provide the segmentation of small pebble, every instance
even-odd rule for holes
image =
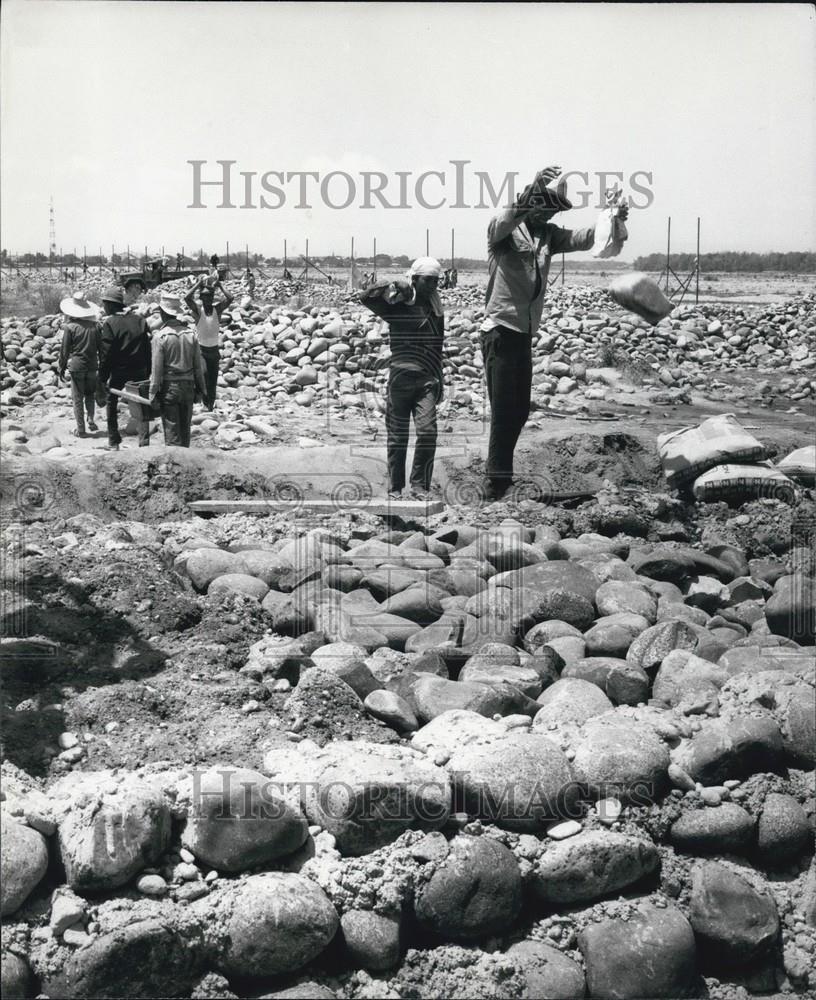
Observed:
[[[555,840],[562,840],[575,835],[581,831],[582,827],[581,823],[574,820],[568,820],[563,822],[556,824],[547,830],[547,836]]]

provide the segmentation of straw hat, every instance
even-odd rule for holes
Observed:
[[[72,318],[96,318],[98,314],[97,306],[86,299],[84,293],[77,291],[71,296],[60,301],[60,311],[65,315]]]
[[[159,304],[160,309],[164,312],[175,317],[179,317],[183,314],[184,308],[182,301],[178,296],[167,294],[162,294]]]

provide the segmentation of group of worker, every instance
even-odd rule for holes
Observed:
[[[489,501],[501,499],[514,483],[514,452],[530,411],[533,365],[532,344],[541,320],[551,258],[558,254],[592,249],[595,237],[594,227],[572,231],[552,224],[555,215],[572,208],[560,167],[552,166],[539,171],[515,202],[492,219],[487,231],[488,275],[484,316],[480,336],[487,394],[491,409],[490,430],[482,496]],[[443,394],[444,313],[438,291],[443,274],[439,261],[426,256],[415,261],[405,279],[386,278],[355,294],[359,301],[389,323],[391,356],[386,403],[387,451],[390,497],[401,496],[406,486],[406,461],[411,417],[415,427],[414,457],[408,484],[412,497],[425,500],[430,494],[437,439],[437,405]],[[622,203],[618,217],[626,221],[629,206]]]
[[[106,316],[99,328],[91,305],[75,295],[61,304],[67,317],[59,373],[70,370],[78,435],[85,435],[83,406],[92,431],[96,385],[107,389],[108,447],[119,447],[116,389],[141,397],[161,412],[166,444],[189,446],[193,403],[200,397],[213,410],[220,360],[219,332],[221,314],[233,299],[222,287],[215,257],[212,273],[192,287],[185,298],[196,325],[192,332],[181,319],[183,307],[177,296],[163,295],[159,304],[162,325],[151,335],[143,318],[126,299],[128,287],[109,289],[102,298]],[[533,365],[532,344],[540,323],[552,255],[592,249],[595,228],[568,230],[552,224],[554,216],[572,208],[559,166],[542,169],[514,202],[491,220],[487,234],[489,276],[480,340],[491,418],[483,494],[487,500],[500,500],[514,483],[514,451],[530,410]],[[456,270],[445,272],[434,257],[416,259],[405,277],[370,281],[353,296],[390,325],[390,352],[386,402],[388,496],[401,497],[407,485],[413,498],[430,497],[437,440],[437,406],[443,395],[443,348],[446,320],[438,288],[456,286]],[[141,446],[149,442],[149,425],[143,405],[132,404]],[[416,428],[413,465],[406,485],[406,465],[411,417]],[[618,217],[626,220],[629,206],[622,204]],[[218,289],[223,297],[217,304],[213,296]]]
[[[220,317],[234,299],[223,287],[215,269],[208,275],[202,275],[184,298],[196,325],[190,330],[185,320],[184,302],[177,296],[163,291],[159,303],[160,324],[153,332],[137,306],[145,284],[138,278],[131,278],[123,285],[110,286],[102,295],[104,317],[100,318],[97,307],[80,292],[62,300],[63,334],[58,367],[60,379],[70,378],[76,427],[73,433],[81,439],[98,430],[94,419],[96,405],[106,405],[108,448],[118,452],[121,442],[118,421],[118,405],[121,398],[127,400],[140,447],[150,444],[150,421],[155,412],[161,415],[165,444],[189,447],[194,403],[201,400],[210,412],[215,404],[220,361]]]

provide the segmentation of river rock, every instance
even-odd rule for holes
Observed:
[[[602,689],[613,704],[637,705],[648,698],[649,680],[644,670],[639,667],[624,660],[608,656],[594,656],[584,658],[571,665],[566,666],[562,672],[562,678],[578,678],[595,684]]]
[[[771,792],[766,796],[757,826],[757,849],[763,864],[768,867],[783,867],[793,861],[806,851],[812,839],[812,833],[807,815],[797,800],[789,794]]]
[[[285,788],[294,787],[300,795],[302,807],[310,821],[321,826],[336,838],[338,848],[344,855],[355,856],[365,854],[395,840],[407,828],[434,829],[445,823],[451,808],[451,790],[447,773],[429,762],[424,754],[409,747],[368,743],[362,741],[340,741],[321,748],[301,745],[294,753],[290,747],[274,748],[264,757],[264,770]]]
[[[706,807],[684,813],[673,824],[670,833],[670,841],[677,850],[692,854],[722,854],[729,853],[744,854],[751,848],[754,837],[755,823],[753,817],[737,804],[730,802],[725,802],[715,807]]]
[[[48,854],[47,843],[42,834],[21,823],[16,822],[3,811],[0,821],[1,828],[0,851],[2,874],[0,881],[0,914],[4,917],[15,912],[25,901],[44,876],[48,865]]]
[[[369,713],[387,724],[397,731],[403,733],[412,732],[418,729],[418,721],[410,705],[395,692],[384,690],[374,690],[364,698],[364,706]]]
[[[657,600],[643,585],[629,582],[610,581],[601,585],[596,593],[595,602],[600,615],[610,615],[626,612],[638,615],[646,619],[649,626],[655,623],[657,611]]]
[[[802,574],[793,574],[779,578],[774,587],[774,592],[765,605],[765,616],[772,633],[792,639],[803,645],[812,646],[816,640],[816,581],[813,577]]]
[[[58,781],[50,790],[58,812],[58,843],[68,885],[78,891],[110,889],[123,885],[145,867],[156,863],[167,847],[170,836],[170,812],[159,788],[130,774],[123,779],[113,777],[109,772],[75,772]]]
[[[573,767],[577,780],[587,783],[591,796],[603,798],[613,795],[625,803],[634,802],[641,804],[658,800],[668,786],[669,750],[651,726],[610,713],[602,717],[587,721],[572,741],[574,752]]]
[[[784,767],[784,753],[779,725],[769,716],[734,716],[727,719],[702,719],[700,729],[672,751],[672,759],[695,780],[707,786],[720,784],[728,779],[742,779],[752,774],[770,771],[780,773]]]
[[[657,669],[668,654],[677,649],[694,650],[698,644],[697,635],[689,625],[678,621],[671,621],[657,624],[648,629],[633,641],[627,653],[627,661],[640,667],[647,671]]]
[[[607,1000],[639,1000],[647,998],[675,998],[694,995],[697,977],[696,945],[692,926],[675,906],[657,907],[644,902],[626,922],[614,916],[589,925],[579,935],[578,942],[585,961],[589,997]]]
[[[551,845],[539,856],[532,880],[532,889],[538,899],[549,905],[584,902],[600,898],[629,886],[657,870],[659,862],[657,850],[653,842],[615,832],[596,830],[581,832],[575,836]]]
[[[44,977],[43,987],[47,995],[53,997],[80,997],[94,1000],[113,997],[157,998],[182,995],[189,992],[202,967],[201,949],[191,946],[175,930],[160,919],[149,918],[135,920],[94,938],[90,943],[74,952],[57,975]]]
[[[253,598],[262,602],[270,588],[261,580],[245,573],[228,573],[219,576],[211,582],[207,588],[208,595],[231,593]]]
[[[440,714],[419,729],[412,735],[412,746],[433,757],[438,751],[450,755],[472,743],[503,737],[506,733],[505,727],[500,723],[469,710],[450,710]]]
[[[586,992],[585,976],[580,965],[557,948],[538,940],[524,940],[510,946],[505,953],[523,971],[526,981],[526,990],[523,996],[527,998],[547,998],[547,1000],[582,1000]]]
[[[244,768],[220,767],[195,777],[192,799],[192,806],[182,837],[182,844],[209,867],[220,871],[235,872],[258,866],[293,852],[303,845],[308,836],[308,827],[304,817],[285,803],[269,780],[259,772]]]
[[[194,587],[199,591],[206,591],[210,584],[218,577],[227,574],[240,574],[246,572],[246,567],[241,556],[221,549],[205,548],[196,548],[189,556],[186,561],[185,569]]]
[[[322,890],[311,880],[295,873],[270,872],[251,876],[230,886],[218,900],[219,922],[224,931],[220,957],[216,964],[225,974],[256,977],[278,975],[296,971],[317,957],[333,938],[339,925],[337,912]]]
[[[541,708],[534,717],[533,726],[535,730],[544,732],[551,728],[580,725],[588,720],[605,712],[613,707],[612,703],[606,695],[596,684],[577,678],[562,678],[546,689],[537,699]]]
[[[456,941],[472,941],[500,932],[513,925],[520,911],[522,900],[521,876],[515,857],[506,847],[491,838],[459,835],[450,842],[450,851],[429,880],[418,891],[415,902],[416,916],[422,926],[445,939]]]
[[[32,995],[31,982],[31,971],[27,963],[23,958],[12,952],[4,950],[0,956],[0,992],[5,1000],[25,1000]]]
[[[354,966],[377,971],[393,968],[399,963],[401,949],[400,944],[401,923],[396,916],[380,914],[370,910],[354,910],[346,911],[341,917],[340,924],[345,946]]]
[[[455,753],[447,764],[458,808],[472,815],[509,829],[524,830],[540,828],[546,821],[571,815],[576,805],[578,794],[568,760],[557,746],[542,735],[513,730],[505,738],[483,743],[474,743]]]
[[[776,941],[779,933],[779,919],[775,902],[771,896],[758,894],[741,875],[717,862],[703,862],[695,868],[693,875],[689,918],[702,951],[716,968],[742,965],[760,959],[768,953]]]

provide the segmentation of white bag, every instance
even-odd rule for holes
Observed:
[[[793,481],[776,469],[765,465],[719,465],[707,471],[694,481],[693,492],[696,499],[705,502],[723,501],[737,503],[743,503],[760,497],[777,499],[786,503],[794,503],[796,491]]]
[[[778,462],[775,468],[796,481],[808,486],[816,486],[816,444],[797,449]]]
[[[698,476],[715,466],[725,463],[760,461],[765,457],[765,447],[741,426],[732,413],[709,418],[696,427],[686,428],[658,436],[657,441],[659,455],[667,482],[671,486],[677,486]]]
[[[628,238],[628,232],[624,223],[619,217],[619,208],[622,201],[623,192],[615,189],[608,189],[606,193],[606,206],[600,213],[595,228],[595,246],[597,250],[593,256],[597,259],[604,259],[617,256]]]

